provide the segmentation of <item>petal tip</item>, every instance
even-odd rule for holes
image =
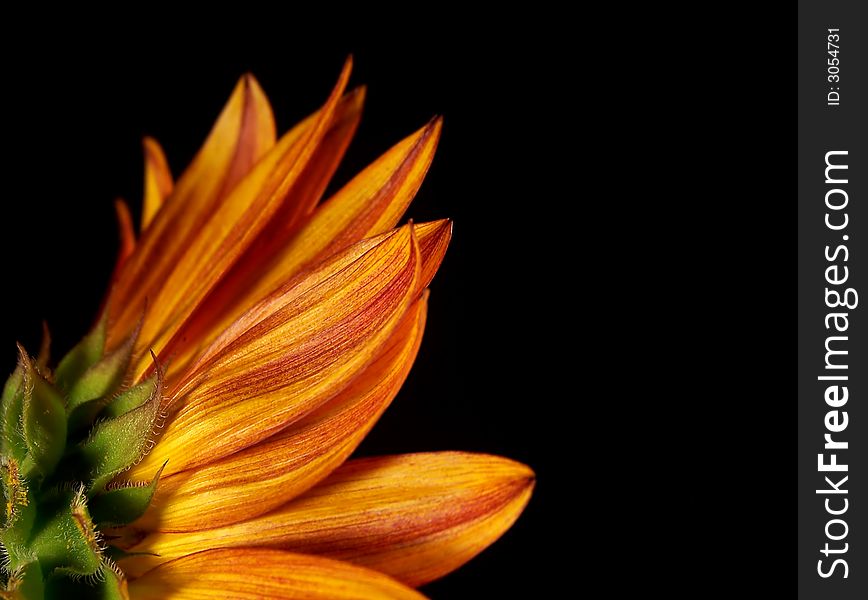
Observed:
[[[363,84],[356,87],[350,91],[347,95],[347,100],[355,107],[359,108],[364,104],[367,94],[367,86]]]
[[[250,72],[246,72],[239,80],[238,85],[241,89],[242,95],[246,104],[253,105],[264,105],[266,117],[269,122],[274,120],[270,104],[268,101],[267,96],[261,85],[255,76]]]
[[[451,218],[446,218],[435,221],[437,234],[447,236],[450,238],[452,237],[454,226],[454,220]]]
[[[438,142],[442,131],[443,121],[443,117],[440,115],[434,115],[418,132],[420,144],[424,144],[429,141],[436,146]]]
[[[442,129],[444,118],[442,115],[434,115],[431,119],[427,125],[427,127],[435,131],[438,135]]]
[[[245,87],[247,89],[260,86],[258,82],[254,75],[250,71],[246,71],[240,78],[239,83]]]

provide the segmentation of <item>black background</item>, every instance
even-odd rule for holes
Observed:
[[[73,343],[90,324],[117,246],[110,199],[119,194],[138,204],[141,184],[140,137],[148,133],[163,142],[176,175],[191,157],[240,73],[251,69],[271,97],[281,130],[316,107],[327,93],[347,53],[356,56],[354,82],[370,86],[364,119],[337,180],[341,181],[434,114],[445,115],[443,139],[430,174],[407,216],[420,220],[447,216],[456,220],[453,242],[433,286],[426,339],[406,387],[361,449],[366,453],[461,449],[500,453],[525,462],[537,472],[537,487],[525,514],[504,538],[456,573],[424,590],[434,598],[565,597],[600,588],[615,595],[629,587],[680,598],[715,591],[785,594],[795,585],[795,468],[796,178],[796,12],[709,6],[707,11],[613,5],[607,14],[562,15],[541,4],[511,15],[505,10],[474,16],[438,5],[423,16],[334,14],[327,20],[250,10],[231,13],[235,23],[216,28],[203,21],[176,25],[163,13],[145,26],[125,20],[103,27],[40,30],[24,43],[2,40],[0,58],[8,92],[4,96],[3,237],[6,314],[1,326],[10,370],[16,338],[36,348],[41,317],[49,320],[60,348]],[[49,261],[34,260],[35,248],[48,248]]]
[[[484,37],[459,27],[442,30],[408,27],[378,32],[358,28],[344,36],[333,30],[318,38],[298,23],[283,32],[244,29],[217,32],[162,25],[140,31],[126,27],[85,34],[79,31],[45,32],[28,45],[9,45],[2,61],[6,86],[4,132],[2,256],[6,257],[0,357],[11,371],[17,339],[36,352],[43,317],[51,328],[56,353],[70,347],[87,330],[103,293],[118,243],[111,200],[118,195],[128,200],[139,217],[142,180],[141,136],[152,135],[163,144],[176,177],[200,144],[239,75],[251,70],[272,101],[280,132],[318,107],[330,90],[347,54],[355,55],[352,85],[367,84],[368,95],[362,124],[334,183],[341,184],[394,143],[438,114],[445,115],[444,133],[432,169],[407,216],[419,222],[448,216],[455,221],[454,239],[432,289],[426,335],[417,363],[396,401],[358,452],[368,454],[456,449],[502,454],[530,465],[538,475],[536,491],[523,517],[498,543],[454,574],[423,589],[434,598],[522,596],[538,586],[559,553],[546,544],[575,524],[576,514],[556,522],[554,485],[563,476],[548,457],[556,442],[554,423],[565,418],[565,407],[588,401],[573,387],[559,387],[564,362],[574,368],[576,341],[565,330],[574,325],[574,315],[556,316],[567,295],[563,280],[552,276],[562,246],[575,243],[581,229],[570,210],[590,200],[559,184],[572,167],[578,138],[566,129],[577,118],[561,82],[576,75],[561,50],[505,33]],[[557,351],[544,343],[562,336]],[[578,277],[579,264],[561,275]]]

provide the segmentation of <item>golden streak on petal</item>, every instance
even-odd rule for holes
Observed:
[[[205,347],[227,326],[254,303],[246,291],[255,285],[257,277],[269,269],[274,255],[314,208],[345,151],[359,123],[365,95],[364,88],[359,88],[342,97],[336,108],[328,130],[280,207],[258,237],[226,274],[219,281],[162,349],[164,355],[171,356],[174,369],[180,373],[198,351]],[[261,294],[254,299],[258,300],[265,295]]]
[[[296,424],[253,446],[218,461],[161,479],[157,494],[146,515],[131,527],[145,530],[186,531],[221,526],[255,517],[281,505],[310,488],[336,468],[351,454],[389,405],[403,383],[415,359],[422,337],[427,309],[426,293],[408,312],[379,355],[348,387],[319,409]]]
[[[345,560],[386,573],[409,585],[418,586],[443,576],[464,564],[501,536],[515,521],[529,500],[534,482],[534,474],[527,466],[496,456],[455,452],[442,452],[370,458],[350,461],[304,495],[277,510],[256,518],[229,526],[188,533],[151,533],[130,550],[155,554],[124,559],[124,567],[134,573],[147,571],[161,562],[209,548],[254,546],[278,548]]]
[[[270,225],[261,237],[266,244],[261,248],[256,248],[268,258],[277,250],[284,246],[288,237],[296,231],[303,218],[308,216],[315,208],[343,157],[359,125],[366,95],[366,88],[362,86],[351,91],[342,98],[335,110],[327,131],[313,153],[286,201]]]
[[[203,315],[198,312],[179,333],[177,337],[185,342],[176,346],[168,345],[165,354],[170,357],[175,375],[169,377],[170,382],[178,380],[178,374],[186,371],[195,358],[199,357],[203,348],[207,347],[218,334],[229,328],[232,322],[227,322],[219,327],[210,326],[210,315]],[[441,264],[451,239],[452,222],[449,218],[436,221],[412,225],[419,244],[421,264],[421,278],[417,286],[420,291],[428,286]],[[366,244],[374,243],[375,238],[368,238]],[[227,296],[227,302],[232,300]]]
[[[145,137],[143,141],[144,159],[144,185],[143,204],[141,220],[141,231],[145,230],[172,191],[174,184],[170,169],[164,151],[157,141],[150,137]]]
[[[107,292],[102,301],[98,313],[101,316],[109,299],[110,294],[125,264],[134,251],[136,244],[136,238],[131,214],[128,206],[124,200],[117,198],[114,203],[115,210],[118,228],[119,242],[119,248],[114,268],[110,277]]]
[[[151,366],[145,351],[152,348],[159,355],[199,305],[251,245],[281,207],[327,132],[349,78],[351,65],[348,61],[324,108],[319,111],[305,135],[298,139],[291,135],[285,136],[234,189],[204,224],[183,252],[159,289],[145,321],[136,353],[140,358],[135,377],[141,378]]]
[[[116,199],[114,204],[115,208],[119,231],[120,244],[117,262],[115,269],[120,269],[135,249],[136,243],[136,237],[132,221],[132,217],[127,203],[121,199]]]
[[[395,226],[418,190],[434,156],[443,121],[437,119],[395,146],[358,175],[319,208],[288,245],[283,248],[253,289],[246,291],[239,304],[262,296],[288,277],[314,262],[332,254],[361,239],[382,233]]]
[[[204,600],[212,598],[219,600],[230,598],[236,600],[302,600],[425,600],[421,594],[380,573],[343,562],[267,549],[240,548],[228,550],[211,550],[172,561],[129,583],[129,596],[136,600]]]
[[[421,278],[419,285],[420,289],[425,289],[430,283],[441,265],[452,236],[453,223],[449,218],[426,223],[414,224],[414,230],[420,246],[420,251],[423,258]]]
[[[377,354],[417,297],[417,286],[421,272],[418,244],[410,226],[386,235],[373,247],[359,256],[355,246],[323,267],[292,281],[261,302],[235,323],[169,393],[169,416],[164,433],[153,451],[128,473],[131,478],[143,478],[169,459],[164,476],[210,462],[253,445],[299,420],[342,391]]]
[[[359,174],[320,207],[287,243],[285,233],[271,235],[272,241],[261,253],[250,252],[252,259],[227,277],[166,346],[172,357],[175,368],[181,371],[194,356],[253,304],[281,284],[307,267],[362,239],[385,232],[397,223],[419,189],[435,153],[442,128],[442,119],[438,118],[397,144]]]
[[[134,326],[147,300],[153,301],[171,271],[186,251],[191,242],[237,183],[275,143],[274,118],[268,101],[255,79],[248,74],[239,81],[201,149],[177,182],[169,199],[150,223],[112,290],[110,298],[109,347],[113,347],[125,339]]]

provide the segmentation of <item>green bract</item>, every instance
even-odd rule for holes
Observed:
[[[134,346],[136,333],[114,350],[106,352],[106,325],[104,319],[61,360],[53,374],[48,368],[47,341],[35,360],[20,345],[18,365],[4,385],[0,405],[0,489],[3,505],[0,514],[0,543],[3,556],[0,598],[43,599],[64,598],[123,598],[123,576],[110,557],[118,554],[101,530],[128,524],[142,515],[152,500],[160,472],[149,482],[136,482],[113,485],[111,481],[141,458],[146,451],[159,415],[162,390],[162,373],[158,367],[154,376],[130,388],[124,382]]]

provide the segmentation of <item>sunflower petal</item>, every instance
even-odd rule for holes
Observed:
[[[135,557],[128,567],[142,572],[163,561],[213,547],[262,546],[322,555],[345,560],[384,572],[409,585],[418,586],[442,576],[459,567],[492,543],[512,525],[528,501],[533,487],[533,472],[524,465],[496,456],[452,452],[380,457],[350,461],[304,495],[275,511],[257,518],[225,527],[187,533],[152,533],[131,550],[159,555]]]
[[[400,142],[363,171],[321,206],[293,237],[287,236],[292,230],[278,224],[278,230],[260,236],[260,240],[270,240],[250,254],[265,261],[258,264],[245,258],[219,286],[166,346],[164,352],[171,352],[175,368],[183,368],[196,352],[198,347],[191,346],[193,340],[199,341],[202,348],[249,307],[306,266],[319,261],[362,239],[385,232],[396,224],[417,192],[434,156],[442,127],[442,120],[438,118]],[[355,101],[360,112],[363,93]],[[325,183],[324,176],[318,180]]]
[[[302,418],[344,389],[378,353],[414,300],[420,271],[418,245],[409,226],[383,236],[369,251],[370,242],[354,246],[319,269],[290,282],[248,312],[219,338],[170,394],[169,421],[155,449],[131,471],[130,477],[144,478],[168,458],[165,476],[219,459],[261,441]]]
[[[119,270],[127,259],[135,249],[136,239],[135,232],[132,223],[132,219],[129,208],[125,201],[121,199],[116,199],[114,203],[119,232],[120,244],[117,261],[115,269]]]
[[[137,600],[196,600],[233,598],[239,600],[272,599],[339,600],[343,599],[364,600],[422,600],[424,596],[380,573],[338,561],[266,549],[242,548],[229,550],[213,550],[185,557],[166,564],[129,583],[129,595]]]
[[[421,342],[427,307],[427,293],[408,312],[379,356],[344,390],[322,407],[296,424],[254,446],[216,462],[176,474],[161,481],[157,496],[146,516],[134,525],[145,530],[186,531],[221,526],[261,515],[306,491],[342,463],[358,445],[398,392],[412,365]]]
[[[442,119],[438,118],[397,144],[359,174],[320,207],[311,220],[282,252],[272,272],[271,278],[279,278],[296,271],[312,261],[335,252],[363,238],[385,232],[396,225],[420,187],[434,156],[442,128]],[[273,287],[274,279],[263,287]]]
[[[101,301],[99,314],[103,314],[106,305],[110,298],[111,292],[120,274],[122,269],[135,249],[136,243],[136,237],[129,208],[125,201],[121,199],[116,199],[114,203],[119,235],[119,247],[117,256],[106,293]]]
[[[272,290],[278,285],[308,265],[365,238],[382,233],[395,226],[415,195],[433,159],[441,129],[441,120],[437,119],[402,141],[363,171],[320,207],[292,240],[282,248],[258,280],[249,284],[242,294],[237,294],[236,307],[243,308]]]
[[[423,258],[422,265],[422,270],[419,288],[423,289],[428,286],[442,263],[452,236],[452,222],[449,218],[436,221],[414,225],[414,229],[420,248],[420,253]]]
[[[112,314],[109,335],[111,347],[126,336],[134,327],[146,298],[154,299],[157,291],[196,235],[237,183],[275,143],[275,128],[273,115],[267,99],[255,79],[248,74],[239,81],[200,151],[174,187],[171,199],[149,224],[134,252],[127,261],[111,291],[109,304]]]
[[[344,96],[338,104],[328,129],[281,206],[251,246],[216,284],[214,288],[160,351],[163,356],[171,355],[174,367],[180,372],[198,349],[203,348],[257,300],[263,297],[264,293],[252,297],[248,292],[262,272],[270,270],[273,257],[317,203],[344,153],[359,123],[365,95],[365,88],[358,88]],[[273,291],[275,285],[265,292]]]
[[[145,230],[167,197],[171,194],[174,184],[170,169],[164,151],[156,140],[150,137],[146,137],[142,140],[145,158],[145,167],[143,205],[140,230]]]
[[[260,237],[267,247],[259,250],[265,256],[271,256],[276,249],[285,245],[287,237],[296,230],[301,219],[313,211],[338,167],[359,125],[367,89],[359,87],[346,94],[336,107],[333,116],[321,141],[315,149],[294,187],[290,196]]]
[[[231,326],[231,322],[222,317],[219,326],[215,326],[211,315],[205,314],[200,308],[176,335],[176,340],[180,341],[179,345],[169,344],[164,350],[165,356],[171,357],[171,361],[176,373],[185,371],[188,367],[215,338],[221,332]],[[444,219],[428,223],[413,224],[414,234],[417,238],[420,250],[421,277],[416,289],[420,291],[427,287],[442,262],[451,237],[452,220]],[[358,243],[357,248],[367,248],[363,244],[374,244],[378,238],[374,237]],[[231,300],[227,294],[227,301]]]
[[[266,155],[217,208],[179,257],[168,276],[156,292],[153,304],[144,324],[139,348],[140,362],[136,375],[140,376],[151,366],[144,351],[150,347],[159,354],[200,303],[256,239],[271,219],[285,208],[292,190],[328,131],[350,74],[352,64],[348,61],[325,106],[318,112],[305,133],[299,138],[291,131]],[[293,214],[290,210],[284,217],[289,218]]]
[[[347,94],[336,107],[333,118],[326,133],[281,208],[258,238],[257,242],[235,267],[232,273],[221,281],[221,289],[215,290],[215,294],[218,298],[217,306],[228,303],[255,282],[256,278],[272,269],[272,260],[303,221],[316,206],[343,157],[360,121],[366,93],[365,87],[360,87]]]

